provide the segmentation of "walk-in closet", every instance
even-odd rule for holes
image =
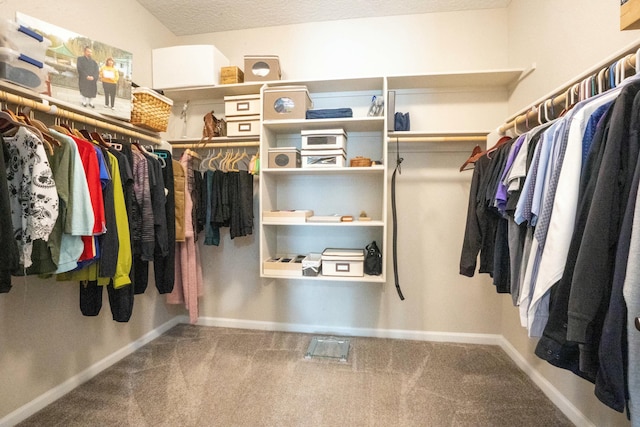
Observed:
[[[346,2],[159,1],[135,0],[49,2],[0,0],[0,240],[0,426],[72,425],[299,426],[480,426],[515,425],[640,426],[640,317],[637,219],[640,35],[640,0],[615,1],[541,0]],[[24,55],[15,55],[14,29],[42,43],[42,54],[23,68]]]

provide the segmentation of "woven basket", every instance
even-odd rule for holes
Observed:
[[[131,116],[131,124],[158,132],[165,132],[167,128],[173,102],[172,100],[161,95],[147,88],[137,88],[133,90],[133,106]]]
[[[366,158],[361,156],[356,156],[350,160],[350,167],[367,167],[371,166],[372,162],[370,158]]]

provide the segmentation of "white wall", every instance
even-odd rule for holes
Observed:
[[[406,300],[401,302],[397,297],[391,272],[385,285],[299,281],[260,281],[257,237],[231,240],[225,231],[221,248],[204,247],[206,294],[201,303],[201,315],[207,317],[314,325],[320,330],[331,328],[350,328],[495,334],[500,328],[499,298],[491,286],[482,286],[484,278],[469,279],[458,275],[459,252],[463,236],[470,172],[463,174],[457,171],[474,146],[458,145],[443,152],[435,152],[429,147],[414,147],[404,154],[403,174],[398,178],[399,241],[401,245],[399,259],[400,280]],[[334,77],[386,75],[506,68],[507,36],[506,9],[327,22],[216,33],[179,38],[179,44],[212,43],[229,58],[231,63],[243,67],[244,54],[274,54],[279,56],[285,79],[322,79]],[[505,95],[500,106],[489,108],[496,122],[507,114]],[[387,271],[392,272],[390,255]]]
[[[167,308],[163,299],[158,296],[152,282],[146,293],[136,298],[133,317],[128,324],[120,324],[112,321],[108,302],[105,298],[100,316],[89,318],[81,315],[78,303],[78,283],[60,282],[30,278],[14,278],[11,292],[0,295],[0,396],[0,419],[39,396],[170,320],[180,311]],[[87,1],[71,0],[52,2],[32,0],[0,0],[0,18],[15,19],[15,13],[20,12],[132,52],[134,60],[134,81],[151,85],[151,48],[174,43],[174,36],[136,2],[128,0],[115,0],[89,5]]]
[[[554,1],[550,0],[539,0],[534,2],[526,0],[512,0],[509,9],[509,62],[512,67],[523,67],[535,61],[537,69],[518,85],[510,100],[510,112],[514,113],[585,72],[635,41],[640,43],[640,31],[619,32],[619,1],[573,0]],[[520,327],[517,311],[506,297],[503,301],[503,320],[502,333],[506,338],[532,366],[597,426],[629,425],[625,417],[601,404],[593,395],[594,385],[570,373],[551,366],[534,355],[536,340],[527,338],[526,331]]]

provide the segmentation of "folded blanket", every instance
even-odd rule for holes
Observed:
[[[334,109],[324,109],[306,110],[306,119],[314,119],[337,118],[342,118],[353,117],[353,113],[351,108],[338,108]]]

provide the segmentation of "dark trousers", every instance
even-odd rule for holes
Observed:
[[[109,83],[103,82],[103,86],[105,97],[105,106],[107,106],[114,107],[116,94],[117,84],[113,83]]]

